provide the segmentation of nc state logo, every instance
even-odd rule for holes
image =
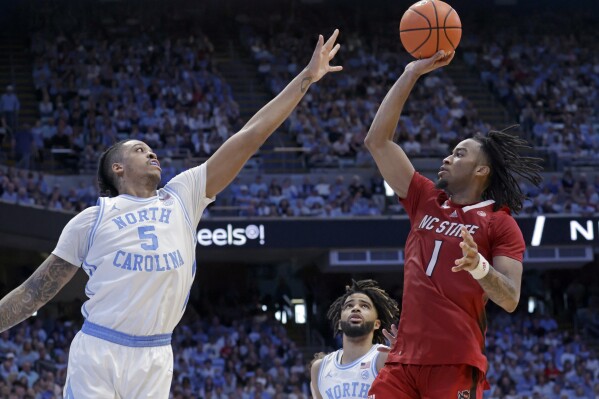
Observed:
[[[462,391],[458,391],[457,395],[457,399],[470,399],[470,391],[468,390],[464,390]]]

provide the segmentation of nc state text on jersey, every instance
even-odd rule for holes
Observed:
[[[418,227],[419,229],[434,230],[435,234],[436,233],[448,236],[460,237],[461,228],[465,227],[471,235],[474,235],[475,233],[480,227],[475,225],[465,224],[455,222],[445,221],[441,222],[439,218],[428,215],[425,215],[422,219]]]

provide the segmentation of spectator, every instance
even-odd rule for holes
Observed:
[[[0,98],[0,106],[2,113],[3,124],[8,130],[9,137],[13,135],[16,131],[18,124],[18,119],[20,108],[20,103],[18,98],[14,92],[14,87],[11,85],[6,86],[6,91]]]

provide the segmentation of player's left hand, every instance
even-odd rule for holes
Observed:
[[[334,44],[339,34],[339,30],[335,28],[335,30],[328,40],[325,43],[323,36],[319,35],[318,41],[310,62],[306,68],[312,78],[312,82],[316,82],[329,72],[337,72],[342,70],[343,66],[332,66],[328,63],[334,58],[340,47],[340,44]]]
[[[477,266],[479,261],[479,257],[478,248],[472,236],[468,231],[466,227],[461,227],[461,236],[463,240],[460,244],[461,250],[462,248],[463,257],[455,261],[456,266],[452,267],[452,272],[458,272],[463,270],[468,271],[475,269]]]
[[[390,352],[391,348],[396,344],[397,338],[398,329],[396,325],[392,325],[391,328],[391,332],[385,329],[382,330],[383,334],[387,339],[389,342],[389,346],[380,346],[376,349],[380,352]]]

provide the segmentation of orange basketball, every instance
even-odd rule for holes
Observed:
[[[454,51],[457,47],[460,41],[462,32],[462,27],[460,19],[457,13],[451,6],[444,2],[439,0],[423,0],[414,4],[406,11],[402,17],[399,28],[401,41],[405,49],[413,56],[418,59],[430,57],[440,50],[450,51]]]

